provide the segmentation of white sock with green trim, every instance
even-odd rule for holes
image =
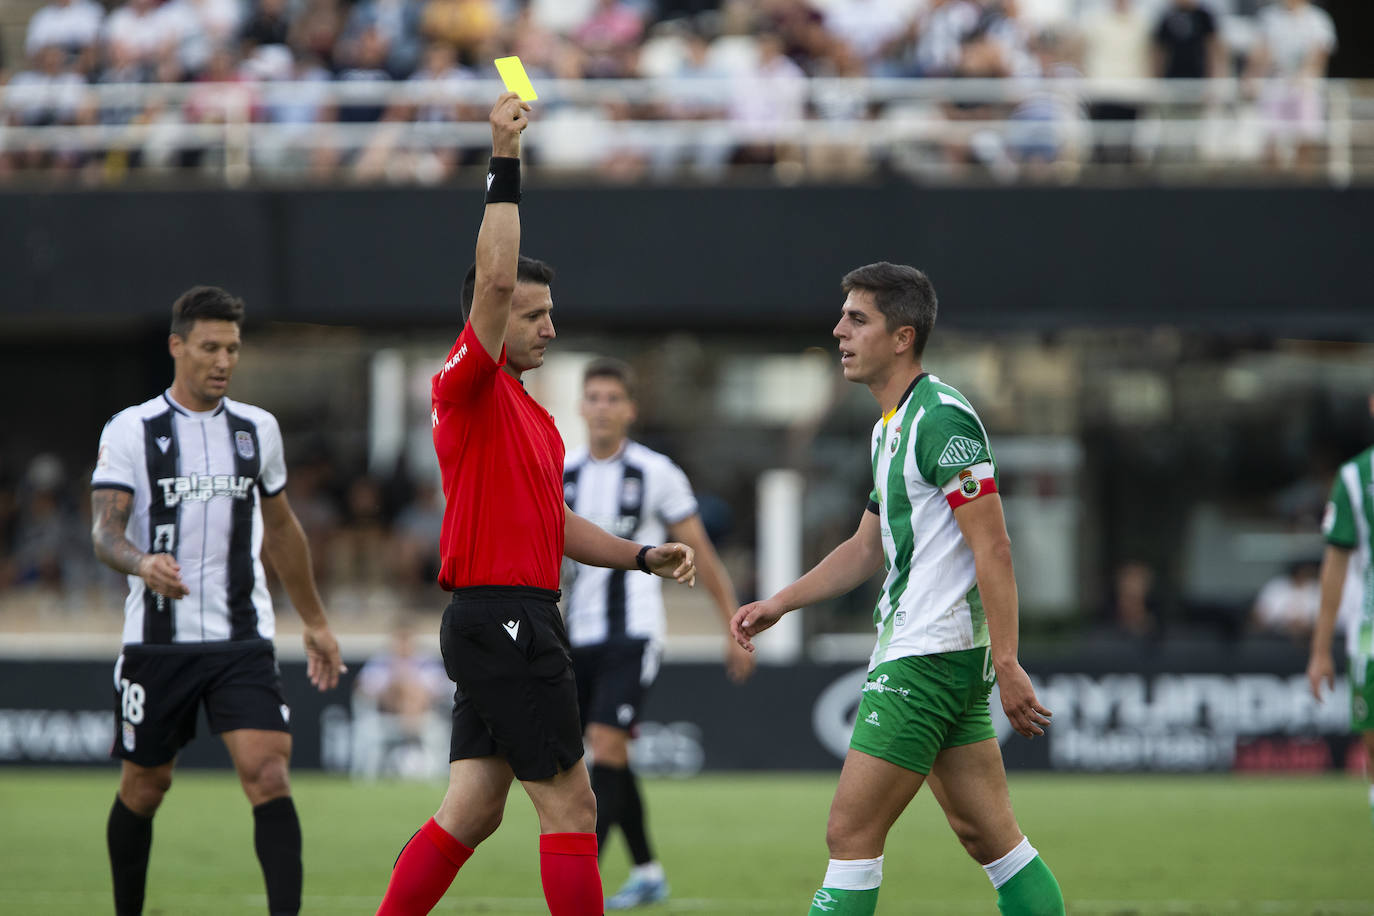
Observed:
[[[882,868],[883,856],[872,859],[850,860],[830,859],[823,886],[814,896],[809,915],[830,914],[837,916],[871,916],[875,912],[879,888],[882,880]]]

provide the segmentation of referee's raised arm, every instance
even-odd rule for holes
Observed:
[[[506,92],[498,99],[490,115],[493,141],[487,184],[486,207],[476,246],[476,280],[471,310],[467,317],[477,338],[493,360],[499,361],[510,316],[511,299],[516,285],[520,238],[518,203],[520,199],[520,136],[529,121],[525,114],[531,108],[515,92]]]

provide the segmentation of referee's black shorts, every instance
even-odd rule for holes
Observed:
[[[583,755],[577,693],[568,640],[557,604],[558,592],[528,587],[483,586],[456,590],[443,616],[440,644],[447,673],[456,684],[450,760],[495,756],[506,758],[517,778],[524,781],[548,778],[575,765]]]

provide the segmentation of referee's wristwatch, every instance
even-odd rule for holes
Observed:
[[[642,545],[636,556],[635,560],[638,567],[641,571],[647,574],[652,574],[646,562],[646,555],[656,545],[646,545]]]

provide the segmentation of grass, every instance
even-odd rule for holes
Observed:
[[[1012,775],[1013,797],[1021,824],[1059,877],[1072,915],[1235,914],[1368,915],[1374,912],[1374,834],[1362,782],[1341,776],[1295,778]],[[673,888],[672,900],[645,913],[803,914],[825,868],[824,822],[835,775],[740,774],[646,782],[652,832]],[[116,784],[115,771],[0,770],[0,913],[82,916],[112,911],[103,829]],[[405,783],[355,784],[333,777],[301,773],[293,780],[305,838],[305,914],[373,914],[397,850],[437,805],[442,785]],[[260,913],[266,909],[247,807],[230,773],[182,772],[156,821],[148,894],[147,916]],[[981,870],[963,854],[928,793],[921,793],[889,837],[879,914],[996,914],[995,897]],[[465,868],[436,913],[542,913],[534,813],[518,788],[513,791],[504,825]],[[624,850],[617,838],[603,857],[603,880],[612,892],[627,873]]]

